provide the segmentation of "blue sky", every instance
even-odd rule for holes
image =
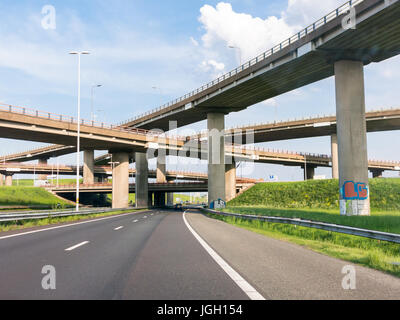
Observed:
[[[267,49],[342,4],[343,0],[285,0],[265,1],[257,0],[209,1],[179,0],[173,1],[101,0],[15,1],[3,0],[0,4],[0,69],[2,76],[0,83],[0,102],[74,116],[76,112],[76,57],[67,55],[70,50],[90,50],[92,54],[82,59],[82,116],[90,119],[90,89],[92,84],[102,84],[95,94],[95,112],[98,120],[110,123],[116,123],[159,106],[196,88],[238,65],[240,59],[238,50],[229,49],[228,45],[239,46],[243,61]],[[307,117],[335,113],[334,82],[331,78],[275,98],[271,101],[253,106],[242,112],[229,115],[226,120],[226,127],[246,124]],[[393,72],[400,67],[400,59],[397,57],[378,64],[373,64],[365,68],[367,110],[380,108],[397,107],[400,96],[397,87],[400,76]],[[397,132],[368,134],[369,157],[373,159],[400,160],[400,151],[392,146],[399,136]],[[267,148],[330,154],[329,137],[324,137],[263,144]],[[251,176],[265,178],[270,174],[276,174],[283,180],[298,180],[302,178],[301,169],[267,165],[257,165]],[[1,154],[25,150],[42,144],[0,139]],[[56,30],[46,30],[42,28],[42,8],[46,5],[52,5],[56,10]],[[205,163],[201,165],[186,165],[185,170],[206,170]],[[69,165],[74,161],[72,156],[66,156],[59,160]],[[196,130],[204,129],[206,123],[202,122],[189,127]],[[316,173],[330,176],[330,169],[318,169]],[[177,169],[174,164],[169,169]]]

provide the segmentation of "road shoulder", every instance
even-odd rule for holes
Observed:
[[[244,278],[252,285],[267,299],[332,299],[336,300],[347,299],[400,299],[400,279],[377,271],[359,266],[355,266],[357,290],[343,290],[342,282],[345,275],[341,273],[344,267],[351,264],[350,263],[314,252],[298,245],[274,239],[207,217],[200,213],[187,213],[187,219],[192,228],[224,259]]]

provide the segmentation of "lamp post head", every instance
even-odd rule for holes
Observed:
[[[81,54],[85,55],[89,55],[91,53],[88,51],[82,51],[80,52],[76,51],[72,51],[70,52],[69,53],[69,54],[74,55],[81,55]]]

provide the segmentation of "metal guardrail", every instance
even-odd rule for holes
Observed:
[[[350,9],[366,0],[348,0],[346,3],[336,9],[289,38],[277,45],[231,71],[193,91],[150,111],[144,113],[121,123],[122,126],[157,112],[167,109],[172,106],[196,95],[238,74],[256,64],[279,52],[285,48],[295,43],[309,34],[315,31],[341,15],[348,13]]]
[[[208,209],[203,209],[205,212],[213,214],[250,220],[255,220],[273,223],[288,224],[311,228],[340,233],[368,238],[378,240],[391,242],[400,244],[400,234],[386,233],[384,232],[357,228],[346,226],[314,221],[295,218],[273,217],[266,216],[246,215],[224,212],[217,211]]]
[[[49,211],[43,212],[35,211],[19,213],[0,214],[0,222],[8,222],[15,221],[30,220],[50,218],[58,217],[77,216],[83,215],[98,214],[111,212],[116,211],[121,211],[121,209],[100,208],[102,209],[95,209],[81,210],[78,214],[75,210],[61,211]]]

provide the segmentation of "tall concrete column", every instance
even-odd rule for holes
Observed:
[[[336,62],[334,66],[335,70],[336,96],[338,149],[339,163],[340,208],[342,215],[370,215],[370,205],[368,175],[367,139],[366,132],[365,101],[363,63],[356,61],[343,60]]]
[[[335,179],[339,179],[339,172],[338,153],[338,145],[337,134],[333,134],[331,137],[331,145],[332,165],[332,178]]]
[[[225,148],[224,142],[225,142],[224,136],[225,124],[225,113],[208,113],[208,199],[209,205],[218,199],[225,200]]]
[[[95,181],[94,176],[94,150],[84,150],[84,156],[83,175],[83,184],[85,184],[89,185],[94,184]]]
[[[231,164],[226,164],[225,167],[225,185],[226,201],[230,201],[236,197],[236,163],[234,162]]]
[[[5,182],[5,186],[10,187],[13,185],[13,175],[11,174],[6,174]]]
[[[165,152],[163,153],[159,152],[157,159],[157,163],[156,180],[157,183],[167,183],[166,168],[166,157]],[[164,207],[165,206],[166,196],[165,192],[158,192],[156,193],[155,194],[156,203],[155,205],[160,207]]]
[[[47,166],[48,162],[48,158],[42,158],[38,160],[38,164],[41,165]],[[38,180],[43,181],[47,180],[47,175],[46,175],[43,174],[38,176]]]
[[[173,205],[174,199],[174,193],[167,193],[167,205]]]
[[[1,188],[4,184],[4,178],[3,174],[0,174],[0,186]]]
[[[148,207],[149,203],[148,179],[148,161],[146,153],[136,153],[135,157],[136,161],[136,181],[135,185],[136,195],[136,207]]]
[[[112,184],[113,188],[112,193],[112,208],[125,208],[129,207],[129,154],[126,152],[118,152],[112,154],[113,170],[113,179]]]

